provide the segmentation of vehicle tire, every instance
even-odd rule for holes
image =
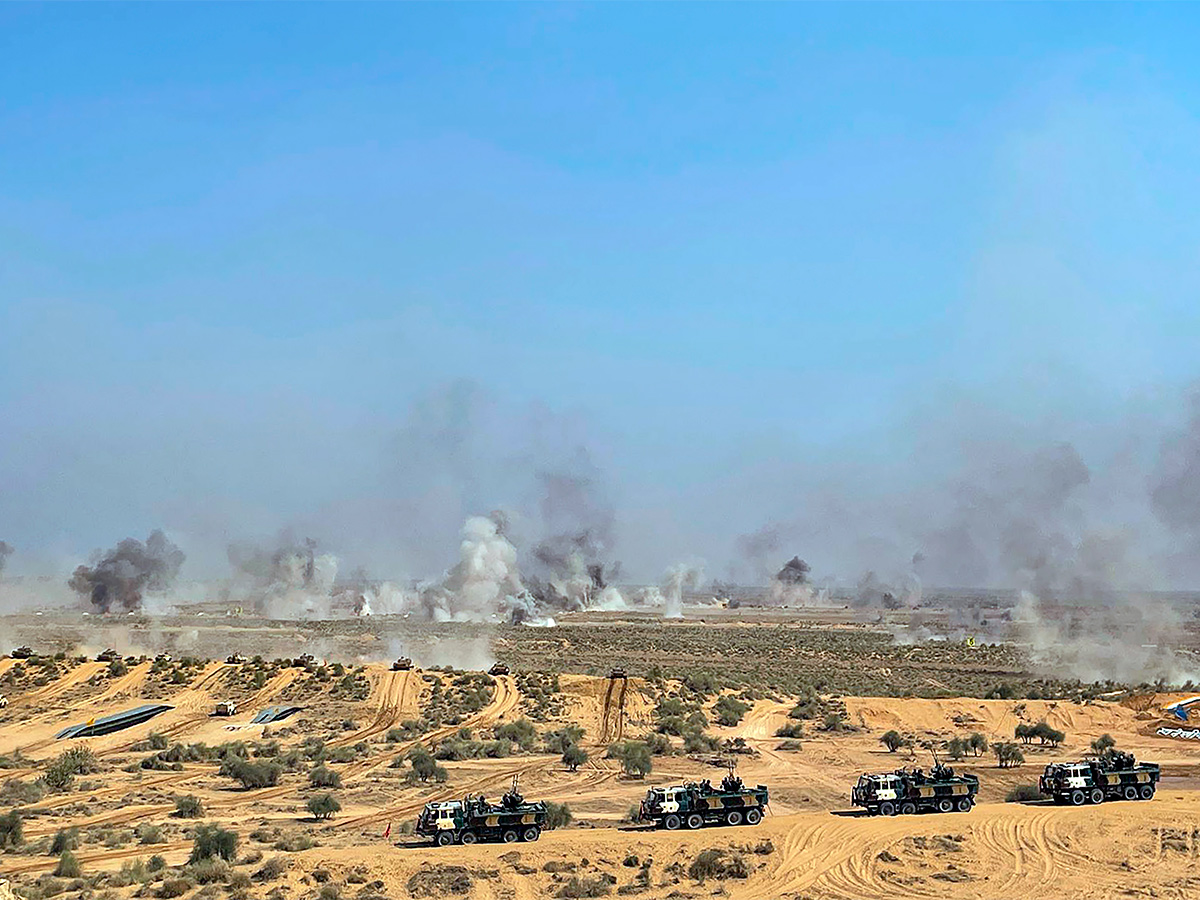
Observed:
[[[917,810],[916,804],[910,801],[907,801],[900,805],[900,813],[903,815],[911,815],[916,814]]]
[[[970,798],[960,798],[955,805],[958,812],[968,812],[972,807],[972,802]]]
[[[682,822],[679,816],[675,814],[668,814],[663,821],[664,827],[668,830],[678,830],[681,826]]]
[[[461,836],[460,841],[462,844],[467,845],[473,844],[477,842],[478,838],[477,834],[472,831],[465,831]]]
[[[743,820],[743,816],[741,810],[734,809],[727,812],[725,818],[725,823],[730,826],[737,826],[741,824]]]
[[[1083,805],[1087,799],[1085,794],[1082,790],[1076,789],[1070,793],[1069,798],[1070,805],[1078,806]]]
[[[447,830],[438,831],[435,841],[435,845],[442,847],[451,845],[454,840],[454,836],[452,832]]]
[[[883,816],[891,816],[896,814],[896,807],[891,801],[884,801],[878,805],[879,814]]]
[[[518,830],[509,828],[505,830],[502,835],[502,841],[505,843],[510,843],[517,842],[519,838]]]
[[[1153,798],[1155,791],[1155,786],[1148,784],[1142,786],[1139,790],[1140,799],[1147,800]]]
[[[1137,787],[1133,785],[1127,785],[1123,791],[1123,796],[1125,800],[1133,801],[1138,799],[1139,795]]]
[[[703,816],[698,813],[693,813],[688,815],[686,822],[687,828],[692,830],[700,828],[703,826],[704,822]]]
[[[1098,788],[1094,788],[1090,791],[1089,799],[1092,804],[1099,804],[1103,802],[1105,798],[1104,791]]]
[[[527,827],[522,834],[522,839],[526,842],[533,842],[538,840],[540,836],[540,829],[536,826]]]
[[[954,802],[947,798],[943,798],[937,802],[936,808],[939,813],[950,813],[954,808]]]
[[[760,810],[756,809],[750,809],[745,812],[745,822],[750,826],[756,825],[762,820],[762,814]]]

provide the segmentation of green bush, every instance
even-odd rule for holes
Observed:
[[[341,777],[339,773],[322,765],[311,770],[309,774],[309,787],[328,788],[340,788],[342,783]]]
[[[179,797],[175,798],[175,816],[181,818],[201,818],[206,814],[202,802],[198,797],[191,795],[187,796]]]
[[[975,757],[977,757],[989,751],[989,743],[986,737],[978,732],[973,732],[967,739],[967,745]]]
[[[54,875],[58,877],[69,878],[78,878],[81,874],[81,868],[79,862],[70,850],[64,850],[60,856],[58,863],[54,871]]]
[[[1020,785],[1013,788],[1005,795],[1005,802],[1024,802],[1040,800],[1042,796],[1036,785]]]
[[[564,803],[546,802],[547,814],[545,825],[546,830],[552,830],[558,828],[566,827],[574,821],[574,816],[568,804]]]
[[[731,695],[722,695],[713,706],[718,724],[729,727],[737,725],[751,708],[749,704]]]
[[[139,843],[144,844],[159,844],[164,842],[161,827],[148,823],[144,823],[137,826],[136,831]]]
[[[792,723],[787,723],[779,727],[775,732],[775,737],[792,738],[800,738],[804,736],[804,729],[802,724],[797,721]]]
[[[306,805],[310,813],[318,820],[328,820],[341,809],[341,805],[332,794],[327,793],[310,798]]]
[[[527,719],[523,718],[497,727],[494,731],[495,737],[500,740],[508,740],[517,745],[522,750],[527,752],[533,749],[538,737],[535,726]]]
[[[238,837],[236,833],[216,825],[201,825],[196,828],[193,840],[193,847],[188,863],[195,863],[205,859],[217,857],[229,861],[235,857],[238,844]]]
[[[218,857],[210,857],[190,863],[188,867],[188,872],[197,883],[202,884],[220,883],[227,880],[231,871],[229,863],[225,859]]]
[[[652,759],[648,745],[641,741],[624,741],[626,742],[610,745],[608,755],[619,760],[625,773],[640,778],[650,773],[652,769]]]
[[[587,762],[588,758],[587,752],[577,745],[571,745],[566,748],[562,756],[562,761],[571,772],[575,772],[579,767]]]
[[[1021,765],[1024,761],[1024,757],[1018,745],[1010,742],[1001,742],[994,744],[992,748],[997,758],[999,768],[1009,768]]]
[[[22,817],[19,811],[14,809],[6,814],[0,816],[0,848],[20,846],[23,842],[23,830]]]
[[[965,757],[969,749],[968,743],[964,738],[956,737],[948,741],[946,747],[948,755],[954,760],[960,760]]]
[[[66,851],[77,849],[79,845],[79,832],[77,828],[68,828],[57,831],[51,843],[49,851],[49,855],[60,855]]]
[[[220,770],[220,774],[230,777],[239,782],[247,789],[258,789],[276,785],[282,772],[282,767],[274,762],[252,762],[237,756],[230,756],[225,760]]]
[[[879,740],[886,747],[889,752],[894,752],[901,747],[905,746],[907,740],[897,730],[889,730],[882,735]]]

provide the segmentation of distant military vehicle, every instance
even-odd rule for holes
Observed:
[[[488,674],[492,676],[510,675],[510,668],[505,664],[497,662],[488,670]]]
[[[168,663],[172,661],[172,657],[166,653],[161,653],[156,656],[154,661],[158,663]]]
[[[1137,763],[1133,754],[1117,751],[1109,751],[1101,756],[1068,763],[1048,764],[1039,780],[1039,791],[1050,796],[1059,804],[1082,805],[1086,803],[1100,803],[1110,799],[1147,800],[1153,798],[1160,775],[1160,766],[1155,763]]]
[[[412,669],[413,665],[412,660],[406,657],[402,657],[395,660],[390,668],[394,671],[407,671]]]
[[[247,658],[241,654],[233,653],[226,657],[226,663],[232,665],[239,665],[247,662]]]
[[[415,833],[432,838],[436,845],[445,846],[455,843],[472,844],[478,841],[502,841],[507,843],[537,840],[546,821],[547,810],[544,802],[527,802],[520,793],[518,787],[518,776],[514,776],[512,787],[502,798],[500,804],[489,804],[482,795],[457,800],[427,803],[417,819]]]
[[[306,668],[310,666],[315,666],[320,664],[312,654],[302,654],[293,660],[292,667],[302,668]]]
[[[110,648],[104,650],[96,656],[96,661],[101,662],[113,662],[121,659],[121,655],[115,650]]]
[[[217,716],[232,716],[236,715],[237,707],[236,702],[232,701],[221,701],[216,704],[214,714]]]
[[[627,674],[623,668],[613,668],[610,673],[609,678],[614,680],[619,679],[627,679]]]
[[[669,830],[676,830],[683,826],[694,829],[707,825],[756,825],[762,820],[763,810],[769,803],[769,792],[766,786],[747,787],[731,768],[728,774],[716,788],[707,780],[662,788],[651,788],[639,807],[639,821],[650,822]]]
[[[970,774],[956,775],[951,767],[936,762],[928,776],[920,769],[899,769],[890,773],[861,775],[852,792],[852,804],[866,808],[870,815],[912,814],[928,811],[947,813],[952,811],[967,812],[973,807],[979,788],[979,777]]]
[[[0,709],[6,708],[8,704],[8,699],[0,694]]]
[[[11,654],[12,659],[27,659],[32,657],[34,653],[31,647],[23,645],[14,649]]]

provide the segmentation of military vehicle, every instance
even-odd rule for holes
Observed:
[[[478,841],[528,842],[537,840],[546,821],[547,809],[544,802],[526,802],[518,788],[518,776],[514,776],[511,790],[504,794],[499,804],[489,804],[482,795],[475,796],[467,795],[464,799],[427,803],[417,819],[415,833],[432,838],[436,846],[447,846],[455,843],[472,844]]]
[[[104,650],[96,656],[96,661],[101,662],[111,662],[119,660],[122,656],[115,650],[110,648]]]
[[[769,804],[769,792],[767,786],[746,787],[730,766],[729,773],[716,788],[707,780],[663,788],[651,788],[640,805],[638,819],[672,831],[684,826],[694,829],[707,825],[757,825],[762,819],[764,808]]]
[[[956,775],[952,768],[937,761],[927,776],[921,769],[899,769],[889,773],[861,775],[852,792],[852,805],[866,808],[870,815],[907,815],[928,811],[947,813],[952,811],[967,812],[973,807],[979,788],[979,777],[970,774]]]
[[[214,715],[219,716],[232,716],[236,715],[237,707],[235,701],[221,701],[216,704],[215,708]]]
[[[1147,800],[1153,798],[1160,775],[1160,766],[1155,763],[1137,763],[1133,754],[1117,751],[1110,751],[1100,756],[1069,763],[1048,764],[1039,780],[1039,792],[1053,797],[1055,803],[1079,806],[1088,803],[1100,803],[1110,799]]]
[[[172,658],[169,654],[163,653],[157,654],[154,661],[157,663],[168,663],[172,661]]]
[[[14,659],[26,659],[30,658],[34,655],[31,647],[27,646],[21,646],[16,648],[12,651],[11,656]]]
[[[492,676],[510,675],[510,668],[505,664],[497,662],[488,670],[488,674]]]
[[[627,675],[624,669],[620,668],[613,668],[610,673],[609,678],[614,680],[621,679],[627,679]]]
[[[232,665],[239,665],[247,662],[247,658],[241,654],[233,653],[226,657],[226,663]]]
[[[8,702],[7,698],[0,694],[0,709],[6,708],[8,706]]]
[[[393,662],[391,669],[394,671],[408,671],[412,669],[413,665],[411,658],[402,657]]]

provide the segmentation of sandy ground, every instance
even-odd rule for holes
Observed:
[[[387,738],[390,729],[421,714],[433,681],[452,676],[368,666],[369,697],[356,703],[308,693],[303,669],[284,668],[246,696],[234,718],[211,717],[212,706],[235,685],[238,667],[212,661],[162,698],[175,708],[146,724],[85,742],[101,759],[102,771],[81,778],[74,790],[25,805],[25,836],[32,844],[70,826],[97,837],[77,852],[85,873],[107,871],[157,852],[174,865],[186,860],[193,823],[173,818],[174,798],[187,793],[203,799],[208,819],[236,828],[246,849],[275,850],[250,836],[257,829],[306,833],[320,846],[286,855],[292,866],[278,882],[299,897],[313,894],[323,879],[349,888],[377,882],[384,897],[421,896],[422,878],[444,866],[465,866],[471,899],[552,897],[574,878],[601,880],[613,891],[657,897],[840,898],[937,896],[947,898],[1199,896],[1200,744],[1144,735],[1170,696],[1134,708],[1110,702],[843,697],[852,734],[807,733],[799,750],[782,750],[774,731],[787,721],[791,698],[759,699],[736,727],[710,729],[716,737],[742,737],[754,753],[739,758],[739,775],[772,788],[771,813],[760,826],[671,833],[628,829],[622,822],[649,785],[722,775],[709,758],[658,757],[646,780],[628,777],[603,753],[607,741],[644,733],[652,723],[654,699],[648,683],[573,675],[559,677],[566,712],[559,721],[537,723],[542,730],[569,722],[584,726],[590,761],[571,774],[556,756],[536,753],[447,763],[447,784],[410,785],[394,765],[416,742]],[[1015,724],[1043,719],[1069,734],[1063,748],[1027,748],[1025,766],[999,771],[990,756],[954,764],[981,777],[980,803],[971,813],[887,818],[862,818],[846,808],[850,788],[859,773],[929,763],[928,754],[889,754],[878,737],[892,727],[929,744],[977,731],[992,740],[1011,740]],[[153,731],[179,742],[275,739],[291,747],[310,737],[323,737],[327,747],[354,750],[353,758],[331,765],[342,776],[342,813],[329,823],[315,823],[302,808],[311,793],[303,773],[286,775],[278,786],[244,792],[217,775],[214,763],[185,763],[178,772],[136,769],[147,751],[133,746]],[[52,736],[65,725],[137,706],[154,681],[145,662],[116,678],[101,677],[105,666],[89,662],[73,666],[51,684],[12,693],[0,735],[0,755],[20,751],[33,761],[0,772],[0,781],[31,780],[66,745]],[[479,793],[495,798],[515,775],[527,797],[569,803],[581,825],[545,834],[539,843],[434,849],[395,839],[426,801]],[[1074,808],[1002,802],[1012,786],[1033,784],[1046,761],[1079,757],[1104,732],[1124,748],[1164,765],[1163,787],[1153,801]],[[500,676],[485,707],[419,738],[429,745],[466,728],[478,733],[518,718],[529,708],[513,676]],[[55,868],[55,856],[8,850],[0,858],[0,875],[21,883]],[[310,698],[296,720],[267,728],[248,724],[255,712],[297,692]],[[702,883],[688,873],[699,852],[719,848],[743,870]],[[163,843],[145,845],[110,837],[144,822],[163,826]],[[440,881],[430,896],[453,895]],[[255,886],[248,896],[267,896],[266,884]]]

